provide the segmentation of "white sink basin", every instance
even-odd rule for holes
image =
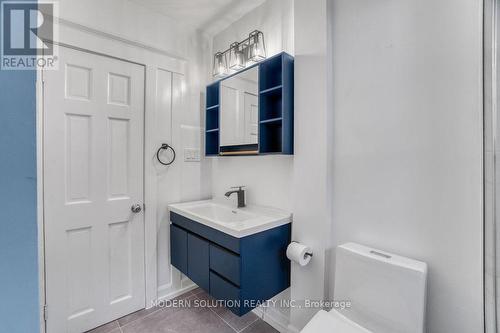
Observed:
[[[286,224],[292,221],[292,215],[284,211],[273,208],[249,205],[243,208],[237,208],[227,205],[223,200],[217,199],[196,201],[168,205],[170,210],[178,214],[200,223],[228,234],[235,237],[240,238]]]
[[[211,220],[217,221],[221,223],[236,223],[241,222],[252,219],[257,217],[257,215],[244,211],[240,209],[233,209],[227,206],[217,204],[210,202],[211,203],[202,204],[192,207],[188,210],[193,214],[204,217]]]

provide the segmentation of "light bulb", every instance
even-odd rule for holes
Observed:
[[[217,52],[214,56],[213,72],[213,76],[216,77],[220,77],[224,76],[227,72],[227,67],[226,63],[225,54],[221,52]]]
[[[240,50],[239,43],[235,42],[230,45],[229,60],[229,68],[235,71],[243,69],[245,66],[245,61],[243,52]]]
[[[251,32],[249,36],[250,37],[249,56],[248,55],[249,60],[254,62],[258,62],[266,58],[266,54],[263,33],[261,32],[256,30],[252,32]]]

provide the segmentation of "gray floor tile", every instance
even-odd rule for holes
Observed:
[[[117,321],[113,321],[113,322],[108,323],[98,327],[89,331],[86,332],[88,333],[109,333],[114,330],[118,328],[119,330],[119,325]]]
[[[120,326],[124,326],[134,321],[150,315],[155,312],[161,309],[162,309],[162,301],[158,306],[147,309],[143,309],[118,319],[118,322]],[[191,292],[187,292],[187,293],[181,295],[173,299],[175,300],[188,299],[194,296],[189,293]],[[163,305],[167,305],[170,303],[166,300],[163,304]]]
[[[215,312],[226,322],[234,329],[239,332],[257,320],[259,318],[252,312],[250,312],[245,315],[241,317],[237,316],[219,302],[203,291],[195,295],[200,300],[206,301],[211,310]]]
[[[244,333],[280,333],[271,326],[259,318],[257,321],[250,326],[241,332]]]
[[[236,316],[204,291],[200,289],[183,294],[177,297],[176,300],[182,300],[187,302],[181,303],[166,302],[154,308],[141,310],[90,331],[88,333],[233,333],[237,332],[246,333],[276,333],[278,332],[251,312],[241,317]],[[199,307],[203,305],[206,307]]]
[[[154,308],[144,309],[140,310],[118,319],[119,326],[123,326],[129,323],[142,318],[151,314],[161,309],[157,307],[152,307]]]
[[[218,308],[222,306],[222,302],[217,300],[204,291],[202,289],[202,291],[196,294],[195,297],[201,301],[203,302],[200,304],[206,304],[207,306],[208,307],[213,309]]]
[[[188,299],[194,297],[194,293],[193,295],[191,291],[180,295],[173,299]]]
[[[170,326],[169,321],[171,321],[170,318],[176,311],[180,311],[182,309],[170,308],[165,308],[160,310],[159,310],[146,317],[141,318],[127,324],[122,327],[122,332],[128,332],[126,333],[135,332],[149,333],[160,332],[172,332],[167,330],[161,330],[162,327],[167,328]]]
[[[198,294],[199,293],[204,292],[204,290],[199,287],[196,288],[190,291],[191,294],[194,295]]]
[[[250,312],[240,317],[236,315],[227,308],[217,308],[216,313],[227,323],[234,329],[239,332],[248,327],[257,320],[260,318],[252,312]]]
[[[136,321],[122,328],[123,333],[234,333],[234,330],[229,327],[226,323],[213,312],[205,308],[189,307],[191,308],[176,308],[162,309],[145,318]]]

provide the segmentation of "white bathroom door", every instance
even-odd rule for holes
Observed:
[[[83,332],[145,307],[144,246],[144,218],[143,211],[132,212],[131,206],[143,207],[143,190],[144,86],[145,74],[143,66],[70,48],[60,47],[59,70],[44,72],[44,204],[47,320],[47,333]]]

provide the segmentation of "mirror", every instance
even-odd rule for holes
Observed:
[[[257,154],[258,152],[258,83],[258,66],[255,66],[225,79],[220,82],[220,152],[227,155],[234,154]]]

